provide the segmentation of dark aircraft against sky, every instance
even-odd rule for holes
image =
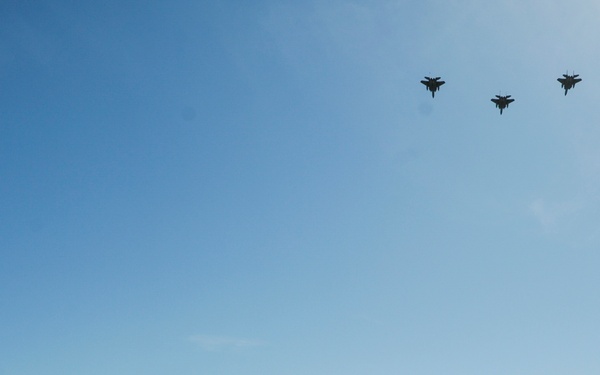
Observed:
[[[497,108],[500,108],[500,114],[502,114],[503,110],[503,109],[508,107],[510,103],[514,101],[514,99],[510,99],[511,95],[502,96],[500,95],[496,95],[496,98],[492,98],[491,101],[495,103]]]
[[[565,78],[558,78],[557,80],[561,83],[561,87],[565,89],[565,96],[566,96],[569,89],[574,88],[576,83],[577,83],[583,80],[580,78],[576,78],[580,75],[572,73],[574,74],[572,75],[568,75],[568,70],[567,73],[562,75]]]
[[[442,78],[441,77],[437,77],[433,78],[425,76],[424,78],[427,80],[421,80],[421,83],[425,85],[426,86],[426,90],[431,91],[432,95],[432,99],[434,97],[435,93],[435,91],[439,90],[439,87],[445,83],[445,81],[438,81]]]
[[[569,75],[567,70],[567,74],[563,74],[563,78],[556,79],[561,83],[561,87],[565,89],[565,97],[569,89],[574,88],[577,83],[582,81],[578,74]],[[425,80],[419,81],[426,86],[426,90],[431,91],[433,98],[435,95],[435,91],[438,91],[440,86],[446,82],[444,81],[440,81],[441,77],[437,77],[433,78],[425,76]],[[496,107],[500,109],[500,114],[502,114],[504,109],[508,107],[510,103],[514,102],[514,99],[511,99],[511,95],[502,96],[500,95],[494,95],[497,97],[490,100],[495,103]]]

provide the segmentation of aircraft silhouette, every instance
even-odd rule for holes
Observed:
[[[561,87],[565,89],[565,96],[566,96],[569,89],[574,88],[576,83],[577,83],[583,80],[579,78],[576,78],[580,75],[572,73],[574,74],[572,75],[568,75],[568,71],[567,70],[567,74],[563,74],[563,78],[558,78],[557,81],[561,82]]]
[[[500,108],[500,114],[502,114],[503,110],[503,109],[508,107],[510,103],[514,101],[514,99],[508,99],[512,96],[510,95],[503,96],[497,95],[496,94],[496,98],[493,98],[490,100],[496,104],[496,108]]]
[[[439,87],[445,83],[445,81],[438,81],[442,78],[440,77],[431,78],[426,76],[423,78],[427,79],[419,81],[426,86],[426,90],[427,90],[432,92],[432,98],[434,97],[435,93],[435,91],[439,90]]]

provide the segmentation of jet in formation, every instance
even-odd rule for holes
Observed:
[[[500,114],[502,114],[504,108],[507,108],[511,102],[512,103],[515,99],[510,99],[511,95],[502,96],[500,95],[496,95],[496,98],[493,98],[490,100],[496,104],[496,108],[500,108]]]
[[[431,78],[426,76],[423,78],[427,79],[419,81],[426,86],[426,90],[431,91],[432,95],[432,99],[434,97],[435,93],[435,92],[439,90],[439,87],[445,83],[445,81],[438,81],[442,78],[440,77]]]
[[[563,74],[563,78],[556,79],[561,83],[561,87],[565,89],[565,97],[569,89],[574,88],[577,83],[582,81],[578,74],[569,75],[567,70],[567,74]],[[435,97],[435,92],[439,90],[440,86],[446,82],[444,81],[440,81],[441,77],[437,77],[433,78],[425,76],[425,80],[419,81],[426,86],[426,90],[431,91],[433,97]],[[508,107],[510,103],[514,102],[514,99],[511,99],[511,95],[502,96],[500,95],[496,95],[496,98],[492,98],[491,101],[495,103],[496,107],[500,109],[500,114],[502,114],[504,109]]]
[[[567,70],[567,74],[563,74],[563,78],[558,78],[557,80],[561,83],[561,87],[565,89],[565,97],[567,94],[568,90],[575,87],[576,83],[577,83],[583,80],[580,78],[576,78],[580,75],[577,74],[569,75]]]

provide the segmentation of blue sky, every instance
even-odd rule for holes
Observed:
[[[590,1],[428,1],[228,2],[72,2],[59,0],[49,3],[3,2],[0,11],[0,374],[328,374],[597,374],[600,370],[600,305],[598,265],[600,261],[600,114],[597,110],[600,4]],[[581,74],[583,81],[566,96],[556,79],[568,70]],[[426,75],[442,76],[446,83],[434,100],[419,81]],[[501,116],[489,99],[502,92],[517,99]]]

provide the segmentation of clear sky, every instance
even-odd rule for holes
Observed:
[[[118,375],[122,374],[319,375],[404,374],[419,375],[552,375],[600,373],[600,43],[600,3],[591,0],[417,1],[108,1],[3,1],[0,6],[0,375]],[[568,70],[581,74],[582,81],[566,97],[556,79]],[[433,100],[419,81],[426,75],[440,76],[447,82]],[[490,99],[501,92],[516,99],[501,116]]]

